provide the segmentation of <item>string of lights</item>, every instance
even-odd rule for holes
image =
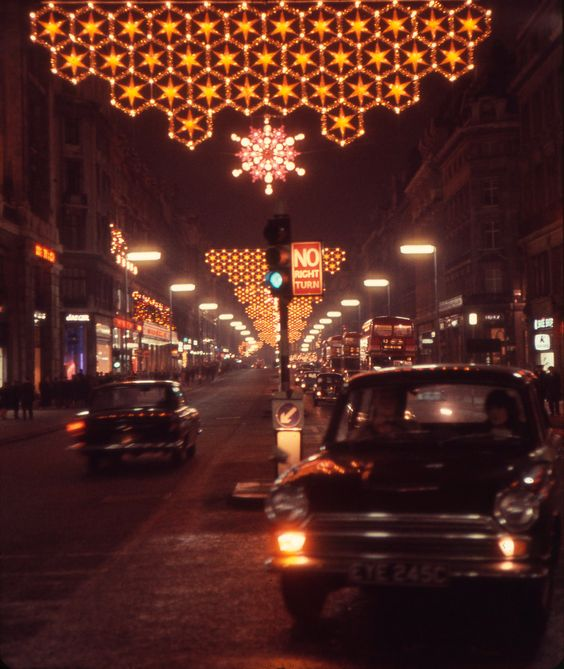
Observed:
[[[226,275],[229,282],[234,285],[234,293],[252,322],[260,341],[271,346],[275,347],[280,338],[280,325],[277,298],[274,298],[264,282],[268,268],[264,249],[213,249],[206,252],[205,261],[216,276]],[[288,326],[290,344],[296,342],[300,339],[315,305],[322,301],[322,297],[301,297],[293,297],[289,305]],[[323,270],[332,276],[340,270],[342,264],[346,259],[345,251],[338,248],[328,248],[323,250]]]
[[[171,308],[148,295],[135,290],[132,294],[133,302],[133,319],[138,322],[149,322],[157,324],[167,328],[171,328]]]
[[[169,136],[192,149],[212,135],[214,115],[228,107],[248,116],[260,111],[286,115],[303,106],[320,113],[322,134],[343,147],[364,134],[364,114],[379,105],[398,113],[420,100],[420,81],[433,71],[452,81],[474,68],[474,50],[491,32],[491,11],[470,0],[442,3],[437,0],[374,2],[281,2],[201,3],[184,7],[177,3],[85,3],[49,2],[31,14],[31,40],[50,50],[52,72],[75,84],[92,75],[109,81],[111,104],[134,117],[149,107],[159,109],[169,117]]]
[[[110,224],[111,246],[111,252],[115,259],[117,264],[126,269],[134,275],[138,275],[138,269],[136,265],[127,259],[128,246],[125,241],[122,231],[113,224]]]

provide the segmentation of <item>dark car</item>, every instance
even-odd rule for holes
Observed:
[[[314,372],[303,372],[300,377],[298,384],[301,389],[304,393],[309,392],[313,392],[318,376],[318,373]]]
[[[179,463],[195,453],[197,437],[200,431],[200,413],[188,405],[180,384],[172,381],[155,381],[145,380],[113,383],[98,387],[92,393],[87,411],[80,414],[74,422],[67,424],[67,430],[77,439],[72,448],[87,459],[88,469],[95,470],[103,459],[119,460],[123,455],[138,456],[147,453],[161,453],[170,455],[174,463]]]
[[[531,372],[500,367],[447,365],[391,369],[361,374],[352,379],[335,407],[322,450],[278,478],[267,500],[266,511],[272,523],[272,553],[267,565],[281,574],[282,593],[289,612],[299,622],[313,622],[321,613],[324,599],[331,590],[355,585],[369,590],[387,586],[440,588],[469,582],[507,589],[523,627],[517,638],[533,646],[541,639],[552,596],[562,528],[562,440],[550,427],[537,393],[536,378]]]
[[[333,373],[318,373],[313,389],[313,395],[314,403],[316,406],[321,402],[335,402],[337,399],[344,384],[344,379],[341,374]]]

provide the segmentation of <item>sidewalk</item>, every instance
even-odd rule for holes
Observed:
[[[0,420],[0,445],[21,441],[40,435],[59,431],[64,429],[66,423],[73,418],[80,409],[78,408],[45,408],[34,410],[33,420],[23,420],[20,413],[20,417],[17,421],[13,417],[13,412],[9,411],[9,416],[4,420]]]

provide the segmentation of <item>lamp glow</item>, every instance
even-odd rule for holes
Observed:
[[[360,305],[360,301],[357,299],[345,299],[341,300],[341,305],[345,307],[357,307]]]
[[[389,280],[385,279],[367,279],[363,282],[365,287],[386,287],[390,284]]]
[[[426,244],[413,244],[411,245],[404,245],[400,246],[400,253],[407,255],[427,255],[432,254],[436,251],[436,247],[434,245]]]
[[[327,314],[328,317],[333,318],[339,318],[342,316],[342,312],[338,311],[328,311]]]
[[[199,309],[203,311],[210,311],[217,310],[218,308],[218,304],[216,303],[202,303],[199,305]]]
[[[148,261],[153,261],[160,260],[162,254],[158,251],[143,251],[138,252],[130,252],[126,254],[126,259],[133,262]]]
[[[173,292],[191,292],[195,291],[196,287],[195,284],[191,283],[187,283],[183,284],[172,284],[169,289]]]
[[[228,321],[226,320],[231,320],[234,318],[233,314],[223,313],[225,314],[220,314],[218,317],[219,320],[223,320]]]

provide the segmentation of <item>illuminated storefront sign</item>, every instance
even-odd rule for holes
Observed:
[[[47,247],[41,244],[37,243],[35,245],[35,256],[46,260],[51,263],[56,263],[56,254],[54,250]]]
[[[547,329],[553,328],[554,324],[554,317],[544,317],[542,318],[534,320],[534,330]]]
[[[90,320],[90,315],[88,314],[75,314],[71,313],[66,315],[65,320],[68,322],[89,322]]]
[[[536,351],[546,351],[550,350],[551,346],[551,339],[550,335],[546,334],[537,334],[534,338],[534,346]]]
[[[144,337],[148,337],[159,340],[168,342],[170,339],[170,330],[168,329],[153,323],[145,322],[143,325],[142,333]]]
[[[134,330],[135,326],[134,322],[128,319],[121,317],[114,317],[113,321],[113,325],[115,328],[127,330]]]
[[[490,322],[499,322],[503,320],[503,314],[495,313],[491,313],[489,314],[485,314],[484,316],[484,320]]]

